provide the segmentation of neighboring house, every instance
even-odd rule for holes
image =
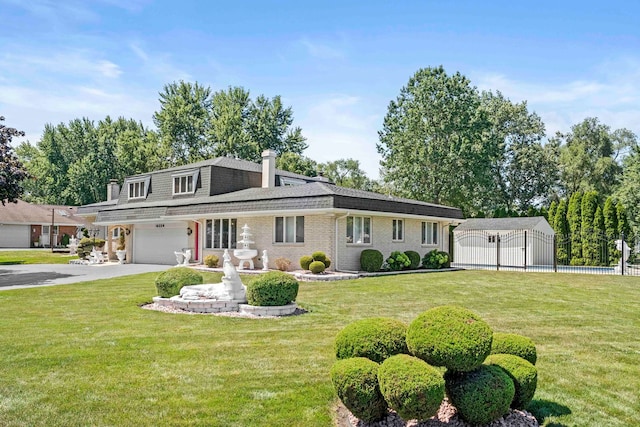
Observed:
[[[455,228],[453,232],[453,261],[455,266],[492,266],[496,265],[518,267],[541,265],[552,265],[554,254],[554,231],[545,218],[541,217],[494,218],[484,218],[468,219],[462,224]]]
[[[364,249],[377,248],[387,257],[392,250],[416,250],[422,255],[433,249],[448,250],[448,230],[450,225],[462,222],[462,213],[459,209],[336,186],[323,177],[314,178],[275,169],[275,152],[264,151],[262,164],[224,157],[126,178],[117,200],[112,196],[108,202],[80,207],[80,213],[98,225],[108,227],[107,237],[111,238],[113,229],[118,228],[125,233],[127,258],[135,263],[176,264],[174,250],[192,249],[192,261],[201,262],[208,253],[221,256],[224,250],[236,248],[243,225],[249,225],[258,254],[255,268],[262,268],[262,250],[268,250],[269,268],[275,268],[275,261],[279,256],[291,260],[293,269],[298,268],[299,257],[323,250],[333,262],[331,268],[338,270],[359,270],[360,253]],[[109,193],[114,195],[117,184],[111,183]]]
[[[11,248],[50,247],[52,243],[56,246],[60,246],[64,235],[71,237],[77,235],[79,230],[85,226],[84,218],[76,216],[76,207],[53,205],[37,205],[18,200],[18,203],[6,203],[3,207],[0,203],[0,247]]]

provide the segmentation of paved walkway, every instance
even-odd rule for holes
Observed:
[[[149,272],[157,272],[164,271],[172,266],[166,265],[128,264],[107,263],[98,265],[41,264],[17,265],[0,265],[0,290],[65,284],[123,276]]]

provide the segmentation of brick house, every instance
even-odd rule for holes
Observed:
[[[250,227],[255,244],[251,246],[259,251],[255,268],[262,268],[262,250],[268,250],[269,268],[275,268],[274,259],[284,257],[292,261],[292,268],[297,268],[299,257],[323,250],[333,261],[331,269],[350,271],[359,270],[360,253],[363,249],[378,248],[386,257],[393,250],[415,250],[422,255],[433,249],[448,250],[448,226],[462,222],[462,212],[455,208],[336,186],[323,177],[310,177],[275,169],[275,152],[264,151],[262,164],[223,157],[125,178],[121,191],[116,183],[110,183],[109,201],[81,207],[78,212],[98,226],[107,226],[107,239],[112,239],[114,228],[125,233],[127,259],[135,263],[175,264],[175,250],[191,249],[193,262],[201,262],[207,254],[221,255],[225,249],[236,249],[241,228],[246,224]]]

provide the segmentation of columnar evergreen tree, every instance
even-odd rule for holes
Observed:
[[[555,224],[555,213],[557,208],[557,204],[555,200],[553,200],[550,205],[547,215],[547,218],[550,225],[554,230],[556,229]]]
[[[608,242],[606,238],[606,233],[604,221],[604,217],[602,207],[598,206],[595,213],[594,222],[594,229],[598,237],[597,244],[599,261],[599,265],[608,265]]]
[[[558,264],[567,265],[569,262],[569,255],[571,252],[570,248],[571,248],[569,236],[569,224],[567,218],[567,199],[561,199],[555,212],[555,217],[554,222],[556,235]]]
[[[625,207],[621,202],[618,202],[616,207],[617,215],[618,227],[618,231],[619,235],[623,236],[625,240],[629,241],[631,235],[631,231]]]
[[[582,221],[581,211],[582,192],[576,192],[570,197],[568,206],[567,217],[569,225],[569,230],[571,237],[571,251],[570,256],[572,265],[583,265],[582,252],[581,225]]]
[[[619,254],[616,248],[615,240],[619,238],[617,214],[616,204],[611,196],[608,196],[605,202],[603,211],[605,232],[608,243],[608,252],[609,264],[614,264],[619,255]]]
[[[589,191],[583,195],[581,203],[581,224],[582,252],[585,265],[596,265],[600,263],[598,248],[598,244],[600,237],[594,226],[596,212],[599,207],[598,204],[598,194],[594,191]]]

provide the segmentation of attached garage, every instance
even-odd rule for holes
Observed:
[[[4,224],[0,224],[0,248],[30,248],[30,225]]]
[[[188,247],[189,238],[187,232],[188,225],[187,222],[173,222],[135,225],[133,232],[133,262],[139,264],[155,264],[176,265],[175,251],[182,251]]]

